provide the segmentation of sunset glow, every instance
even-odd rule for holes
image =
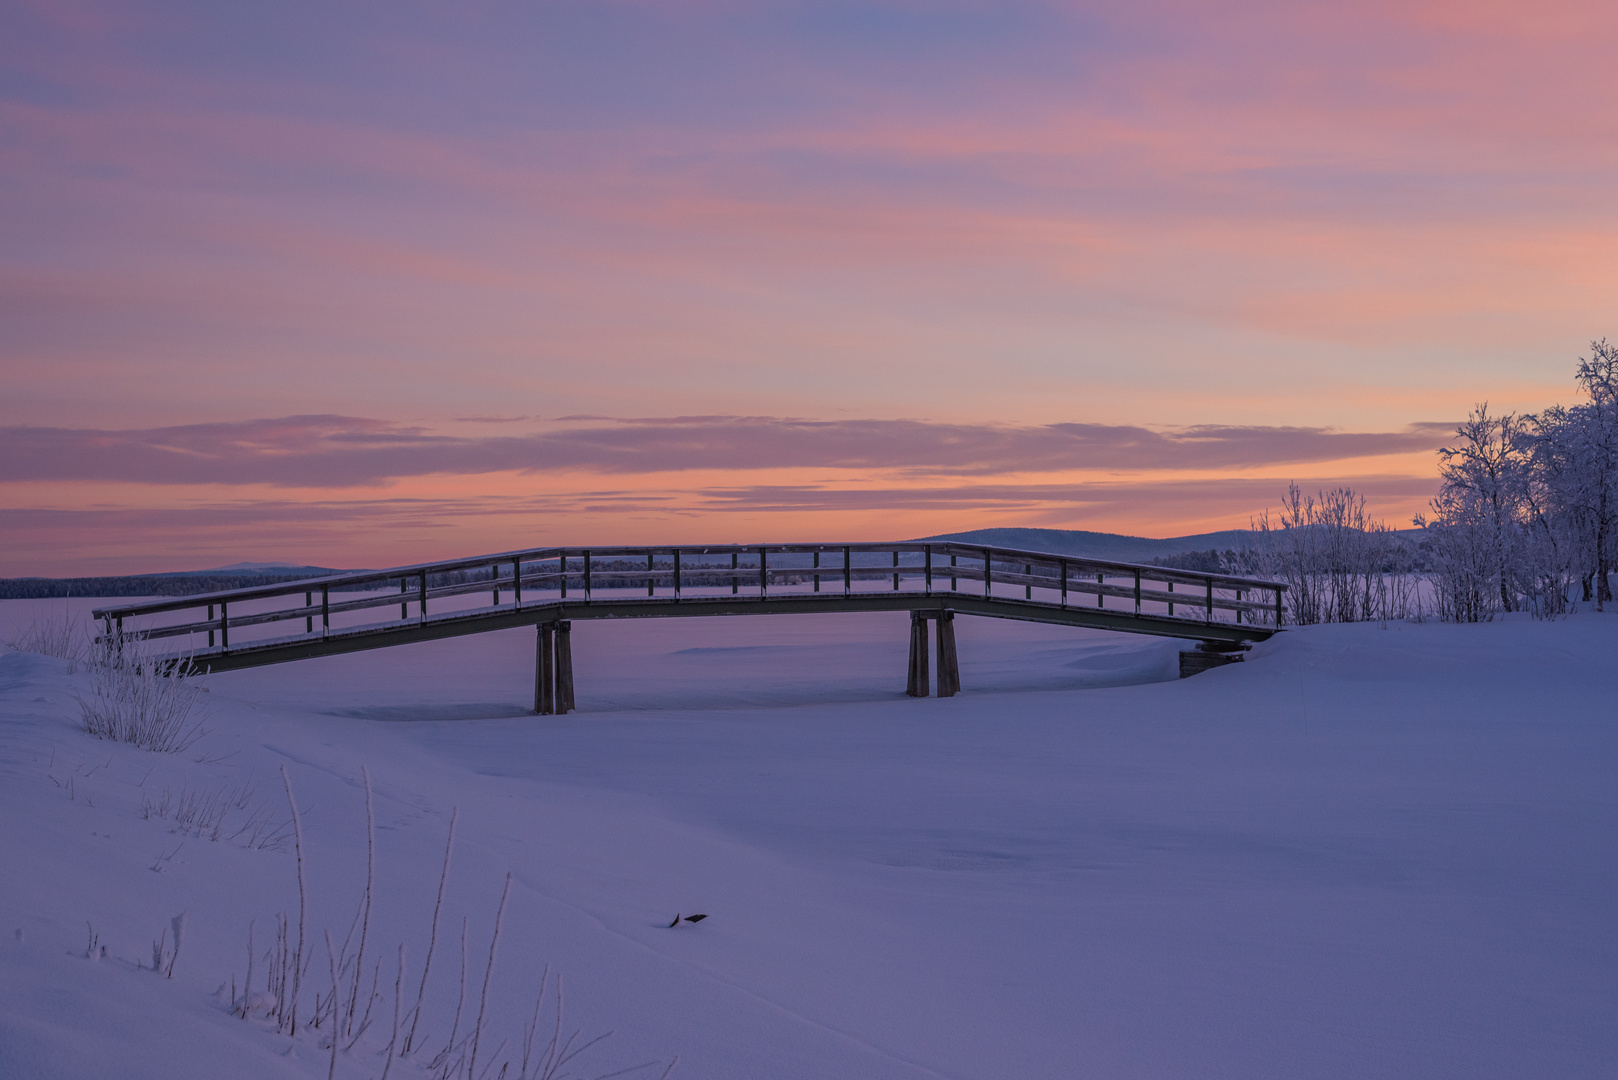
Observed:
[[[374,567],[533,545],[893,539],[1005,524],[1167,535],[1245,526],[1293,481],[1363,489],[1375,513],[1403,526],[1436,490],[1435,450],[1476,401],[1507,412],[1573,399],[1572,364],[1591,338],[1610,334],[1618,277],[1616,8],[1609,4],[606,3],[583,5],[236,5],[34,2],[0,11],[0,575],[160,572],[252,560]]]

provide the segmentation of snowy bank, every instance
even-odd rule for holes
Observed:
[[[0,903],[0,1075],[24,1077],[323,1077],[323,1034],[277,1035],[272,1022],[230,1015],[247,967],[250,922],[261,967],[277,914],[299,908],[293,851],[266,832],[214,839],[174,831],[182,792],[232,793],[231,823],[287,817],[279,769],[286,766],[304,816],[311,939],[348,934],[366,879],[364,766],[375,786],[377,883],[368,958],[389,1001],[399,943],[412,996],[426,948],[451,809],[459,808],[458,835],[422,1022],[426,1052],[393,1062],[391,1076],[424,1076],[455,1014],[464,917],[473,1009],[506,872],[514,879],[490,987],[484,1061],[514,1057],[545,967],[564,976],[567,1030],[613,1034],[572,1067],[585,1077],[647,1062],[638,1074],[705,1078],[1430,1077],[1607,1076],[1618,1057],[1618,950],[1609,931],[1618,872],[1617,618],[1586,613],[1561,622],[1313,627],[1259,646],[1246,663],[1177,681],[1170,642],[967,620],[960,628],[964,695],[947,701],[903,697],[904,616],[590,625],[575,630],[581,712],[557,719],[523,715],[533,635],[519,631],[218,676],[207,683],[208,736],[182,755],[157,755],[89,738],[75,725],[85,674],[49,657],[0,652],[0,802],[7,822]],[[380,1076],[393,1019],[388,1003],[336,1068],[341,1077]],[[186,937],[169,979],[151,970],[152,943],[184,911]],[[310,967],[308,1003],[328,986],[323,940]],[[5,602],[0,620],[26,616],[22,602]],[[669,929],[676,913],[710,916]]]

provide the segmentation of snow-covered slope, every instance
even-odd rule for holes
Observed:
[[[1239,529],[1169,538],[1150,538],[1079,530],[1015,527],[981,529],[922,538],[935,541],[949,540],[1108,561],[1145,563],[1153,559],[1212,549],[1222,551],[1229,549],[1244,550],[1254,546],[1255,535],[1251,530]]]
[[[567,1025],[612,1036],[576,1064],[584,1076],[680,1056],[674,1076],[705,1078],[1436,1077],[1608,1077],[1618,1054],[1618,957],[1610,922],[1618,886],[1618,618],[1585,613],[1563,622],[1332,627],[1294,631],[1254,650],[1248,663],[1177,681],[1170,642],[959,620],[965,694],[947,701],[902,696],[906,620],[876,615],[575,625],[580,712],[560,719],[523,715],[534,640],[520,631],[219,676],[209,681],[210,734],[185,754],[162,756],[97,741],[75,729],[77,673],[56,659],[0,652],[0,1077],[321,1077],[329,1060],[314,1031],[293,1040],[228,1013],[231,984],[245,975],[250,921],[261,966],[276,912],[298,912],[293,853],[173,834],[171,817],[141,810],[169,793],[251,789],[234,821],[258,808],[284,819],[283,765],[304,811],[313,992],[327,987],[322,930],[347,933],[365,881],[364,766],[376,790],[378,888],[368,947],[389,995],[401,942],[410,999],[425,951],[450,811],[459,807],[458,839],[423,1021],[429,1053],[393,1064],[391,1076],[416,1076],[450,1033],[466,916],[473,1011],[505,873],[514,879],[490,988],[484,1062],[513,1055],[546,963],[565,977]],[[387,995],[369,1032],[337,1062],[339,1077],[380,1076],[393,1016]],[[183,910],[186,935],[171,980],[149,971],[151,944]],[[108,953],[85,960],[88,921]],[[675,913],[710,916],[669,930]],[[8,601],[0,623],[29,611]]]

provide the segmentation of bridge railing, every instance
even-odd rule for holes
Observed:
[[[574,607],[734,599],[839,598],[886,592],[946,600],[953,595],[1019,602],[1032,608],[1096,607],[1148,619],[1246,624],[1274,629],[1285,620],[1284,584],[1242,577],[948,542],[536,549],[109,607],[94,611],[108,635],[161,639],[185,638],[184,651],[200,652],[312,638],[564,603]]]

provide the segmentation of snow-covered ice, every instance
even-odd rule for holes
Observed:
[[[164,791],[255,788],[247,802],[286,817],[279,770],[286,765],[305,813],[312,933],[347,931],[364,882],[364,765],[376,785],[379,889],[371,946],[389,985],[395,945],[407,947],[407,985],[419,973],[451,808],[461,811],[446,917],[422,1026],[441,1044],[454,1008],[463,914],[478,979],[505,872],[515,880],[491,992],[493,1042],[519,1037],[545,964],[564,975],[569,1025],[612,1036],[579,1064],[585,1076],[680,1055],[675,1077],[756,1078],[1609,1077],[1618,1063],[1618,663],[1618,617],[1584,613],[1560,622],[1319,627],[1293,631],[1253,650],[1249,662],[1178,681],[1173,642],[958,618],[964,695],[944,701],[902,695],[908,624],[902,614],[574,624],[579,713],[531,717],[533,631],[501,633],[215,676],[208,681],[209,735],[182,755],[155,755],[83,735],[72,695],[85,679],[57,659],[0,651],[0,1077],[321,1077],[328,1061],[313,1032],[292,1040],[227,1013],[231,984],[246,972],[248,922],[262,951],[275,913],[297,908],[292,853],[172,834],[170,820],[141,814]],[[390,1015],[337,1064],[343,1077],[379,1076]],[[150,972],[151,942],[183,911],[186,937],[171,980]],[[0,602],[0,636],[48,603]],[[88,922],[108,954],[85,959]],[[323,946],[310,982],[325,987]],[[674,914],[710,916],[669,930]]]

